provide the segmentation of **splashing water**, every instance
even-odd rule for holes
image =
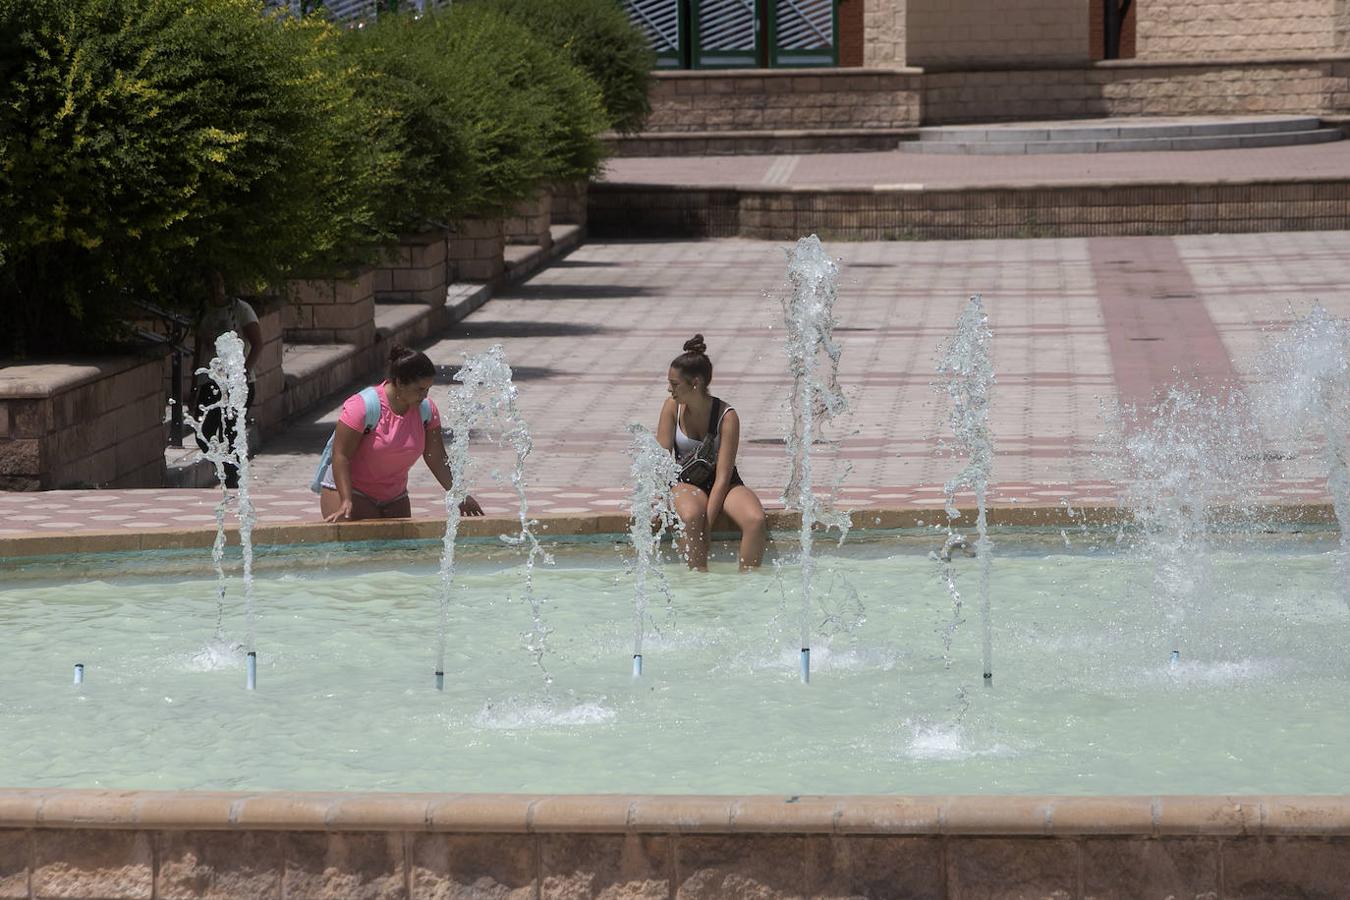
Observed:
[[[1330,315],[1321,305],[1316,303],[1308,315],[1295,323],[1265,351],[1257,367],[1264,384],[1259,408],[1270,417],[1277,432],[1286,435],[1292,426],[1294,438],[1322,441],[1328,487],[1340,528],[1340,582],[1343,599],[1350,606],[1350,322]]]
[[[531,436],[517,406],[517,391],[500,344],[482,353],[469,356],[454,378],[459,384],[449,394],[449,418],[450,440],[446,451],[453,482],[445,497],[447,519],[440,570],[441,593],[436,656],[438,685],[443,675],[449,617],[450,592],[454,576],[454,546],[461,518],[460,507],[469,494],[469,441],[471,430],[479,430],[499,445],[510,446],[516,458],[509,478],[518,500],[519,533],[501,536],[504,542],[528,547],[522,590],[531,607],[531,628],[524,636],[524,645],[542,674],[547,687],[553,679],[544,665],[549,629],[543,621],[541,602],[534,592],[533,577],[536,560],[551,565],[552,560],[539,543],[532,527],[537,523],[529,518],[524,465],[533,447]]]
[[[216,356],[196,373],[206,375],[215,385],[219,394],[215,401],[201,409],[201,420],[184,411],[184,422],[207,447],[202,456],[212,463],[223,494],[215,509],[217,532],[211,556],[217,579],[217,624],[214,641],[223,641],[223,623],[226,582],[223,560],[226,541],[225,520],[231,503],[237,501],[237,515],[242,556],[246,631],[245,647],[253,651],[256,640],[256,622],[254,600],[252,532],[256,523],[256,513],[251,497],[251,471],[246,420],[248,388],[243,341],[234,332],[225,332],[216,339]],[[207,414],[218,410],[223,421],[231,420],[236,423],[233,445],[228,439],[224,428],[208,433],[203,422]],[[226,485],[226,464],[235,466],[239,477],[237,497],[232,497]]]
[[[1246,522],[1254,518],[1255,487],[1261,476],[1254,461],[1262,457],[1244,396],[1236,393],[1225,396],[1203,394],[1186,387],[1175,387],[1143,416],[1129,408],[1116,413],[1114,460],[1103,460],[1122,488],[1122,498],[1136,523],[1137,552],[1152,564],[1152,598],[1171,643],[1172,663],[1178,662],[1188,615],[1198,611],[1210,582],[1210,542],[1226,507],[1246,508],[1236,518]]]
[[[781,500],[787,507],[800,510],[801,637],[802,681],[809,681],[812,580],[816,564],[812,556],[814,524],[838,528],[842,543],[850,523],[848,514],[821,503],[813,493],[811,447],[821,425],[843,413],[848,405],[837,381],[841,347],[833,341],[833,308],[837,292],[838,266],[826,253],[816,235],[801,238],[789,254],[788,277],[792,289],[782,299],[788,334],[786,348],[793,385],[789,404],[793,423],[786,439],[791,471]]]
[[[979,565],[979,591],[982,638],[983,677],[987,684],[992,678],[992,646],[991,583],[992,543],[988,535],[986,501],[993,460],[993,446],[989,418],[990,395],[995,379],[990,352],[992,336],[980,294],[972,295],[957,322],[955,335],[945,347],[938,370],[946,379],[946,390],[950,404],[949,414],[956,444],[967,456],[967,465],[944,485],[945,509],[949,522],[960,516],[954,498],[959,490],[974,489],[977,507],[977,537],[975,549]],[[953,622],[944,638],[944,654],[949,651],[951,635],[959,624],[961,603],[949,565],[944,575],[954,600]]]
[[[654,559],[661,540],[665,534],[681,525],[674,506],[673,488],[680,471],[671,453],[662,447],[651,432],[641,424],[631,424],[628,429],[632,435],[630,450],[632,461],[633,491],[631,497],[630,538],[637,558],[636,567],[633,675],[641,676],[643,646],[647,617],[649,580],[655,580],[660,591],[670,600],[669,586]]]

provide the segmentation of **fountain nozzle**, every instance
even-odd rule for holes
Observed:
[[[635,679],[642,675],[642,671],[643,659],[641,654],[634,654],[633,658],[632,675]]]
[[[1169,667],[1175,667],[1179,664],[1180,658],[1179,650],[1174,649],[1171,652],[1169,660]]]
[[[82,685],[84,678],[84,665],[81,663],[76,663],[74,666],[73,685]]]
[[[437,671],[434,673],[435,677],[435,686],[438,691],[444,691],[444,671]]]
[[[251,690],[256,689],[257,673],[257,656],[256,651],[248,651],[246,659],[246,689]]]
[[[805,684],[810,682],[810,648],[802,648],[800,656],[800,676],[801,682]]]

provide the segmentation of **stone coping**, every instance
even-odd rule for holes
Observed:
[[[101,357],[72,362],[68,360],[11,364],[0,366],[0,399],[41,399],[51,397],[96,380],[109,377],[142,365],[166,353],[160,351],[131,352],[125,355]]]
[[[1188,179],[1181,177],[1165,181],[1126,180],[1095,180],[1047,182],[974,182],[953,185],[912,183],[861,185],[792,184],[774,185],[759,183],[710,182],[706,183],[597,181],[592,184],[592,190],[598,193],[631,191],[656,193],[725,192],[772,195],[826,195],[920,193],[976,193],[994,191],[1028,192],[1094,189],[1103,191],[1121,189],[1158,190],[1174,190],[1180,185],[1236,187],[1294,187],[1307,185],[1350,184],[1350,177],[1321,177],[1311,178],[1291,176],[1285,177]],[[1119,201],[1103,194],[1098,205],[1117,205]]]
[[[214,542],[215,527],[199,527],[96,532],[43,533],[0,539],[0,558],[20,558],[56,555],[206,548]],[[255,545],[291,545],[390,540],[431,540],[443,537],[445,526],[443,518],[376,520],[335,524],[319,522],[291,522],[256,526],[252,534]],[[1118,506],[1080,506],[1021,504],[989,507],[986,520],[993,527],[1065,528],[1118,526],[1128,520],[1128,511]],[[609,535],[626,537],[630,518],[624,513],[540,515],[531,517],[539,523],[538,533],[543,539]],[[871,507],[851,511],[852,527],[859,530],[919,529],[948,522],[940,507]],[[1266,523],[1289,526],[1337,524],[1334,508],[1329,504],[1278,504],[1265,507],[1272,513]],[[507,516],[462,518],[458,535],[464,539],[516,534],[520,527],[518,518]],[[771,531],[789,532],[800,528],[800,514],[789,510],[773,509],[766,511]],[[960,516],[951,523],[960,528],[973,528],[976,510],[961,506]],[[733,530],[725,516],[716,526],[716,534]],[[1226,517],[1222,508],[1214,511],[1220,521]],[[228,525],[227,532],[237,534],[237,525]]]
[[[64,789],[0,789],[0,829],[55,829],[472,833],[605,833],[913,835],[948,836],[999,835],[1062,837],[1085,835],[1150,836],[1338,837],[1350,835],[1350,795],[1015,796],[1011,795],[905,796],[867,795],[846,796],[580,795],[282,792],[130,791]]]
[[[840,67],[818,68],[777,68],[773,69],[745,68],[656,70],[652,74],[656,80],[705,80],[735,78],[795,78],[818,77],[825,78],[879,75],[905,75],[916,76],[924,74],[924,68],[903,67]]]

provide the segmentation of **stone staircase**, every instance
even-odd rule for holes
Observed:
[[[961,125],[918,128],[914,139],[899,143],[900,152],[957,155],[1011,155],[1238,149],[1312,144],[1340,140],[1344,135],[1339,128],[1325,126],[1318,117],[1304,116],[1229,117],[1067,120],[1045,122]]]

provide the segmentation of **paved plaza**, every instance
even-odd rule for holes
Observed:
[[[942,447],[949,434],[945,399],[935,388],[938,355],[970,293],[981,292],[990,315],[998,382],[991,405],[996,443],[994,503],[1110,503],[1114,494],[1095,452],[1104,423],[1100,405],[1118,400],[1143,406],[1179,378],[1213,385],[1249,382],[1254,358],[1271,332],[1319,300],[1335,315],[1350,316],[1350,263],[1345,232],[1247,235],[948,242],[839,243],[827,247],[840,264],[836,333],[843,346],[841,375],[852,409],[818,447],[823,483],[843,473],[841,503],[852,508],[939,505],[942,484],[959,466]],[[427,348],[446,384],[464,356],[500,343],[514,369],[520,406],[535,439],[528,472],[532,510],[542,513],[622,510],[627,492],[629,422],[653,426],[664,397],[666,366],[693,332],[703,332],[716,367],[713,389],[739,409],[744,425],[739,464],[746,480],[773,506],[788,469],[783,441],[788,383],[780,297],[785,288],[785,244],[730,239],[713,241],[589,243],[518,287],[498,295]],[[167,490],[0,493],[0,534],[208,526],[217,491]],[[341,403],[333,403],[269,439],[253,462],[259,518],[265,523],[316,520],[317,504],[307,485]],[[1295,457],[1272,474],[1271,499],[1294,502],[1326,499],[1311,454],[1293,447]],[[509,454],[475,439],[476,493],[490,513],[511,514],[513,495],[490,474],[509,467]],[[441,515],[438,487],[420,465],[411,478],[415,516]]]

